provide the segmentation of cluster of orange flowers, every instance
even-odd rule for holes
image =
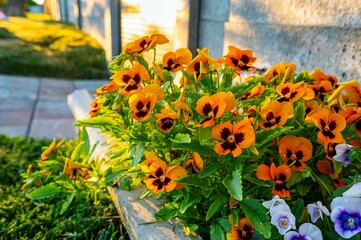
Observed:
[[[257,156],[256,141],[256,131],[266,131],[277,127],[290,126],[316,127],[318,130],[316,139],[306,139],[299,131],[294,134],[286,134],[275,140],[273,144],[278,147],[279,157],[283,163],[278,167],[273,159],[264,160],[257,168],[255,175],[260,180],[273,182],[272,194],[285,198],[292,198],[286,184],[293,172],[306,170],[310,160],[317,161],[312,163],[320,172],[329,176],[336,188],[344,184],[340,176],[340,165],[336,170],[333,163],[336,153],[335,146],[346,142],[354,147],[361,147],[361,95],[360,84],[355,80],[339,83],[336,77],[324,73],[318,68],[313,73],[303,72],[295,79],[296,65],[284,62],[277,64],[268,69],[260,81],[251,88],[241,94],[223,86],[218,81],[213,81],[212,77],[220,78],[218,74],[228,68],[232,73],[232,78],[241,77],[243,83],[250,83],[261,76],[253,73],[256,69],[253,65],[257,59],[251,50],[242,50],[230,45],[228,54],[219,59],[215,59],[208,55],[208,49],[197,50],[198,55],[193,58],[190,50],[183,48],[165,54],[161,63],[152,62],[152,69],[137,60],[144,52],[154,49],[157,44],[168,43],[167,37],[158,34],[141,38],[123,47],[121,68],[111,77],[112,81],[106,85],[99,88],[96,93],[97,98],[92,104],[91,116],[96,116],[101,112],[104,99],[100,97],[108,93],[119,93],[122,97],[120,105],[129,107],[132,123],[150,121],[156,124],[159,131],[165,134],[169,134],[178,123],[188,128],[211,128],[212,137],[209,141],[214,144],[213,151],[219,155],[232,154],[233,158],[241,156],[244,149],[248,148]],[[155,193],[167,192],[184,187],[173,180],[189,175],[201,173],[205,163],[199,153],[193,151],[192,158],[181,164],[167,166],[167,161],[160,159],[154,151],[148,151],[141,166],[145,175],[144,182],[149,190]],[[247,218],[241,218],[237,227],[233,227],[228,236],[233,239],[249,239],[254,230]],[[169,89],[164,86],[170,73],[173,78],[180,72],[178,90]],[[202,96],[196,99],[196,104],[191,104],[192,99],[188,93],[190,84],[197,84],[197,90]],[[314,146],[315,142],[324,148],[324,159],[313,159]],[[341,133],[350,125],[354,126],[355,134],[345,137]],[[241,103],[261,98],[262,102],[246,105]],[[212,80],[206,84],[203,80],[207,75]],[[125,61],[129,61],[131,65],[124,65]],[[248,73],[247,77],[243,76],[244,73]]]

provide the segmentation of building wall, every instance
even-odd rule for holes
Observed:
[[[199,43],[200,47],[209,46],[212,56],[219,57],[228,52],[228,45],[234,45],[243,49],[253,49],[259,64],[266,63],[274,64],[285,61],[297,64],[299,70],[307,69],[312,70],[316,67],[320,67],[325,73],[337,76],[341,80],[357,79],[361,81],[361,70],[360,66],[361,60],[361,0],[355,0],[244,0],[202,0]]]

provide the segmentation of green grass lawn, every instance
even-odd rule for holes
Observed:
[[[26,195],[28,189],[21,189],[24,183],[21,174],[24,173],[34,171],[38,168],[36,162],[40,157],[43,146],[48,146],[51,141],[18,138],[11,138],[0,134],[0,239],[101,239],[127,239],[116,210],[107,192],[100,194],[95,205],[94,200],[87,192],[80,193],[74,198],[65,212],[62,212],[64,201],[64,197],[60,195],[55,197],[33,201]],[[71,154],[71,150],[76,144],[76,140],[65,142],[60,149],[63,155],[67,156]]]
[[[0,21],[0,74],[22,75],[29,76],[38,76],[71,79],[104,79],[108,77],[104,50],[96,40],[88,35],[72,26],[53,21],[38,15],[28,15],[28,18],[9,17],[8,21]]]

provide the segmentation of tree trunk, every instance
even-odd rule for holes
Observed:
[[[6,14],[9,16],[19,16],[23,17],[25,16],[25,12],[26,8],[27,0],[9,0],[7,5],[6,8]]]

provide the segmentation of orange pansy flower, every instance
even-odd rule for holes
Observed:
[[[101,87],[97,88],[96,93],[92,95],[95,96],[99,96],[109,92],[114,92],[116,91],[121,87],[118,85],[113,81],[112,81],[107,84]]]
[[[48,159],[49,155],[51,155],[54,151],[57,148],[61,146],[61,145],[65,140],[65,138],[61,139],[57,144],[56,139],[57,138],[53,138],[53,140],[49,146],[41,153],[41,160],[44,161]]]
[[[173,128],[174,124],[174,120],[178,119],[179,117],[179,115],[169,108],[167,108],[161,110],[161,114],[155,114],[155,116],[157,119],[156,123],[160,131],[167,133]]]
[[[171,103],[178,109],[179,113],[179,115],[183,121],[184,125],[187,125],[190,120],[192,115],[192,111],[189,106],[185,98],[185,87],[177,100],[177,101]]]
[[[255,141],[255,133],[253,128],[248,118],[244,118],[243,120],[233,125],[231,122],[227,122],[216,125],[212,130],[213,137],[224,142],[214,145],[214,149],[218,154],[225,155],[231,152],[235,158],[242,153],[242,148],[246,148],[252,145],[254,145]]]
[[[129,96],[140,90],[140,84],[142,83],[142,79],[143,80],[147,82],[150,82],[150,77],[147,70],[144,66],[137,62],[128,70],[124,70],[117,73],[113,75],[113,80],[116,84],[120,86],[125,86],[120,90],[121,94],[125,96]]]
[[[250,99],[250,98],[254,97],[258,97],[262,95],[264,91],[265,87],[262,85],[257,85],[248,92],[241,97],[240,96],[240,100]]]
[[[132,55],[139,56],[150,49],[156,44],[164,44],[169,42],[169,41],[165,35],[161,34],[154,34],[150,36],[145,36],[133,42],[131,42],[125,45],[122,50],[122,53],[128,55]]]
[[[183,69],[185,65],[187,65],[191,62],[192,58],[192,54],[190,50],[186,48],[180,48],[174,52],[170,52],[166,53],[163,57],[163,69],[173,72],[175,72],[179,71]]]
[[[340,86],[343,86],[344,91],[346,92],[346,97],[345,95],[344,99],[347,104],[354,104],[359,107],[361,107],[361,94],[360,83],[359,83],[355,80],[350,80],[352,81],[344,82],[340,83]]]
[[[257,59],[257,58],[253,56],[253,51],[251,50],[242,50],[238,48],[233,46],[229,46],[229,51],[227,55],[223,56],[223,61],[225,65],[231,68],[233,68],[239,73],[243,71],[253,71],[256,69],[253,65]]]
[[[143,94],[144,93],[146,93],[155,94],[157,97],[157,101],[159,101],[163,99],[164,97],[164,92],[162,88],[157,84],[150,84],[146,86],[142,89]]]
[[[283,63],[279,63],[273,66],[265,73],[264,82],[268,84],[276,80],[277,79],[281,80],[282,83],[284,83],[288,82],[291,78],[293,74],[296,70],[296,66],[295,64],[291,64],[286,62],[281,62]]]
[[[142,121],[147,119],[152,111],[154,107],[157,100],[157,96],[155,94],[149,93],[139,92],[137,93],[132,95],[129,99],[129,106],[132,111],[134,111],[129,115],[133,118],[139,121]]]
[[[166,162],[160,159],[154,154],[150,154],[148,157],[148,161],[151,162],[148,167],[149,173],[145,176],[144,181],[148,189],[153,191],[155,195],[164,191],[169,192],[175,189],[175,188],[179,189],[182,185],[177,183],[173,180],[187,175],[187,172],[181,167],[177,165],[167,167]],[[156,157],[153,160],[152,157]]]
[[[304,163],[307,161],[311,158],[312,154],[312,143],[307,139],[303,137],[298,137],[290,135],[282,137],[278,144],[279,144],[279,153],[281,157],[281,158],[285,160],[284,165],[289,165],[287,166],[293,165],[290,167],[292,171],[293,170],[300,171],[307,167],[308,166]]]
[[[184,169],[188,171],[189,170],[191,169],[193,173],[197,174],[203,169],[203,165],[204,165],[203,161],[199,154],[197,152],[193,152],[192,155],[192,159],[188,160],[184,165]]]
[[[291,103],[287,102],[283,102],[281,103],[275,100],[274,100],[260,110],[260,115],[262,119],[266,121],[267,122],[260,123],[260,126],[265,129],[269,129],[272,128],[279,126],[283,126],[287,121],[287,119],[293,116],[294,110]]]
[[[200,82],[207,72],[207,68],[210,67],[208,66],[214,62],[205,56],[208,55],[208,48],[205,48],[200,51],[204,54],[198,54],[189,64],[186,68],[186,71],[191,74],[194,74],[194,76],[197,82]]]
[[[322,144],[331,143],[329,142],[337,143],[341,143],[343,140],[343,136],[342,138],[341,132],[346,126],[346,122],[345,118],[341,115],[336,113],[331,113],[330,109],[324,108],[319,108],[317,109],[311,113],[310,117],[313,122],[320,130],[320,131],[317,136],[318,136],[318,142]]]
[[[219,118],[221,117],[225,110],[227,106],[226,99],[226,93],[224,92],[220,92],[211,96],[204,96],[200,98],[197,102],[196,111],[200,114],[204,116],[206,116],[207,117],[195,126],[198,126],[208,127],[214,125],[214,119]]]
[[[316,166],[321,173],[330,176],[331,180],[332,180],[333,184],[336,188],[338,188],[345,185],[345,182],[341,179],[339,178],[339,174],[342,170],[342,167],[337,168],[339,169],[334,169],[333,164],[331,164],[331,161],[327,160],[319,160],[316,164]]]
[[[315,95],[314,96],[314,92],[310,89],[302,86],[303,82],[304,81],[302,81],[295,84],[291,83],[287,83],[281,84],[276,87],[276,90],[279,95],[281,95],[281,99],[278,99],[279,102],[288,101],[293,103],[301,98],[303,98],[307,100],[313,99]]]
[[[274,195],[279,195],[281,198],[286,197],[290,197],[290,192],[286,185],[287,180],[291,177],[291,170],[288,166],[284,165],[280,166],[276,168],[276,166],[273,162],[269,168],[268,166],[263,164],[259,166],[258,167],[256,171],[256,175],[258,179],[266,181],[272,181],[275,183],[271,193]]]
[[[334,86],[338,83],[338,79],[334,76],[325,74],[325,73],[320,70],[320,68],[317,68],[311,73],[310,78],[314,80],[316,85],[319,85],[324,81],[330,82],[332,86]]]
[[[324,100],[325,96],[332,92],[333,90],[332,83],[328,81],[323,81],[318,85],[307,85],[307,88],[309,88],[314,91],[315,97],[319,97],[318,98],[322,103]]]
[[[237,226],[232,226],[231,230],[227,234],[227,240],[249,240],[253,239],[252,236],[255,230],[255,229],[251,224],[248,218],[242,218],[239,222]]]
[[[306,108],[305,111],[305,117],[320,105],[318,103],[316,100],[307,100],[309,101],[304,101],[304,104]]]
[[[348,117],[346,122],[348,123],[346,124],[350,124],[355,123],[355,128],[357,132],[358,130],[358,135],[361,136],[361,107],[360,107],[353,111],[353,114]]]
[[[77,175],[84,179],[88,179],[89,178],[89,174],[87,170],[85,170],[89,167],[86,165],[74,162],[69,158],[67,158],[66,161],[64,168],[64,172],[63,170],[64,175],[69,176],[70,176],[71,179],[75,179]]]
[[[88,113],[91,117],[93,117],[97,115],[98,111],[101,107],[101,103],[99,98],[97,98],[93,101],[92,101],[90,105],[91,109]]]

